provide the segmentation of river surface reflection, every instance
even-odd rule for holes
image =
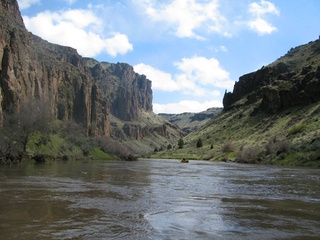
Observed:
[[[106,162],[84,161],[54,162],[39,165],[35,164],[23,164],[19,166],[0,166],[0,239],[7,239],[319,239],[320,233],[320,170],[251,165],[245,165],[199,161],[191,161],[185,165],[176,160],[140,160],[136,162],[124,162],[116,161]]]

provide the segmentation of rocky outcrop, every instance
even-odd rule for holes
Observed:
[[[308,44],[292,49],[284,56],[279,59],[275,62],[255,72],[247,74],[241,77],[237,83],[235,83],[233,93],[226,92],[223,101],[224,109],[227,110],[237,106],[237,100],[245,99],[244,103],[249,104],[260,101],[258,109],[265,112],[274,113],[295,106],[309,104],[320,100],[320,39]]]
[[[15,19],[16,23],[20,25],[24,25],[23,22],[22,18],[20,13],[18,4],[16,0],[1,0],[0,11],[5,11],[12,16],[13,19]]]
[[[164,138],[169,138],[170,133],[169,129],[174,130],[179,134],[176,136],[182,137],[186,134],[177,127],[169,123],[166,123],[154,125],[150,125],[143,127],[141,125],[137,124],[129,123],[125,123],[122,129],[123,132],[126,137],[135,140],[140,140],[153,134],[156,134]],[[116,130],[115,134],[119,133]],[[122,138],[125,139],[123,136],[122,134]]]
[[[109,135],[109,123],[108,121],[109,105],[105,99],[99,97],[99,86],[95,84],[92,77],[87,73],[86,68],[81,57],[74,49],[49,43],[30,33],[25,28],[16,1],[6,1],[2,0],[0,5],[1,15],[1,26],[0,30],[1,36],[0,43],[1,55],[0,53],[1,65],[0,73],[1,81],[1,111],[13,106],[17,111],[25,101],[32,99],[49,102],[50,108],[54,117],[62,120],[74,120],[83,124],[86,128],[87,134],[98,135]]]
[[[125,63],[109,64],[96,62],[94,65],[92,62],[88,62],[92,74],[99,85],[104,85],[104,95],[108,98],[111,103],[111,113],[118,118],[125,121],[130,121],[137,119],[139,110],[152,111],[152,97],[151,82],[144,75],[140,75],[134,72],[133,67]]]
[[[152,96],[151,81],[147,79],[144,75],[140,75],[134,72],[133,67],[125,63],[119,63],[115,64],[103,62],[101,63],[92,59],[85,58],[85,63],[90,72],[90,73],[93,78],[95,83],[99,85],[103,95],[110,103],[110,113],[116,117],[124,121],[131,121],[137,119],[139,110],[143,110],[148,112],[152,112]]]
[[[1,103],[0,112],[13,105],[18,110],[22,103],[29,99],[36,99],[49,102],[51,107],[52,113],[55,118],[63,120],[73,120],[84,125],[88,135],[99,136],[110,136],[110,113],[122,120],[131,121],[137,118],[138,110],[152,111],[152,96],[151,83],[145,76],[135,73],[130,65],[121,63],[114,64],[100,63],[92,59],[82,58],[75,49],[50,43],[28,32],[25,28],[19,10],[17,2],[13,0],[1,0],[0,9],[1,14],[0,41],[0,99]]]

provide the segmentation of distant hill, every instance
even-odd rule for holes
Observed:
[[[165,114],[163,113],[157,114],[161,117],[165,119],[171,123],[176,125],[180,127],[184,132],[189,133],[195,130],[204,125],[211,119],[218,115],[222,110],[222,108],[210,108],[205,111],[197,113],[187,113],[189,112],[178,114]]]
[[[263,66],[260,70],[242,76],[235,84],[233,92],[226,93],[223,100],[224,108],[222,112],[202,127],[187,135],[184,139],[185,146],[181,149],[175,149],[162,153],[162,157],[179,156],[188,158],[229,161],[248,163],[257,163],[320,167],[320,39],[292,49],[284,56],[267,66]],[[200,138],[204,146],[197,149],[196,144]]]

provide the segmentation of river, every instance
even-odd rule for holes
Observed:
[[[44,164],[26,163],[13,166],[0,166],[0,238],[5,240],[20,239],[183,239],[320,239],[320,169],[287,168],[268,166],[225,163],[215,163],[203,161],[191,161],[187,163],[181,163],[177,160],[153,160],[130,162],[112,161],[107,162],[87,161],[48,162]]]

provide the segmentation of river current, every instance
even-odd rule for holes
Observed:
[[[0,239],[149,239],[320,239],[320,169],[287,168],[268,166],[225,163],[215,163],[203,161],[191,161],[187,163],[181,163],[177,160],[158,160],[154,159],[131,162],[111,161],[107,162],[89,161],[48,162],[44,164],[25,163],[14,166],[0,166]]]

